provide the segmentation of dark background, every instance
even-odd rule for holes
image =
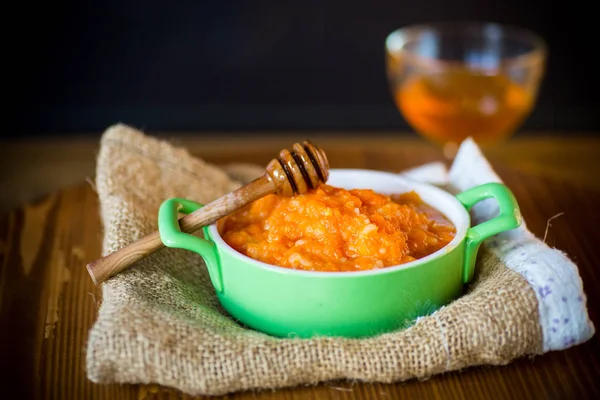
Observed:
[[[522,130],[532,131],[582,131],[599,129],[598,45],[592,10],[582,2],[525,0],[479,1],[475,0],[359,1],[276,0],[264,1],[103,1],[64,1],[4,6],[5,55],[5,98],[10,100],[2,133],[4,137],[99,132],[115,122],[124,122],[149,131],[282,130],[312,129],[367,130],[409,130],[406,124],[394,107],[385,78],[383,41],[390,31],[408,24],[452,20],[484,20],[521,26],[538,32],[549,44],[548,67],[538,103]]]

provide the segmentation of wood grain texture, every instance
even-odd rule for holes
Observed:
[[[87,262],[100,256],[102,236],[97,199],[93,187],[82,178],[79,182],[4,214],[0,219],[0,355],[4,394],[10,386],[20,393],[7,398],[78,399],[186,399],[191,398],[171,389],[147,385],[95,385],[85,377],[85,353],[87,334],[95,319],[101,298],[100,288],[94,286],[85,268]],[[516,141],[506,145],[510,148],[489,149],[488,155],[497,171],[513,190],[529,228],[548,243],[567,253],[578,264],[588,298],[591,319],[599,326],[600,253],[598,249],[600,218],[597,208],[600,203],[600,187],[596,173],[600,168],[599,141],[529,139],[520,144]],[[478,367],[436,376],[424,381],[412,381],[390,385],[346,382],[329,382],[316,386],[293,388],[283,390],[237,393],[224,397],[239,399],[376,399],[411,398],[455,399],[476,398],[514,399],[518,398],[565,399],[600,398],[600,341],[597,335],[585,344],[560,352],[554,352],[533,358],[523,358],[503,367]],[[315,143],[325,148],[331,167],[358,167],[396,171],[441,158],[436,149],[417,141],[382,139],[379,145],[368,139],[325,139]],[[188,138],[185,144],[195,154],[215,163],[238,161],[265,164],[281,146],[281,142],[240,142],[235,146],[215,140],[207,145]],[[34,142],[21,153],[21,159],[36,151]],[[94,147],[80,144],[76,159]],[[46,171],[52,171],[53,154],[48,156]],[[67,146],[61,156],[66,159],[73,149]],[[37,161],[44,166],[44,156],[40,151]],[[53,179],[50,172],[45,179]]]
[[[439,150],[413,134],[401,133],[379,134],[375,132],[358,133],[294,132],[278,134],[262,135],[258,133],[251,137],[247,134],[227,133],[205,133],[200,137],[193,134],[178,134],[156,133],[156,136],[164,138],[176,145],[185,146],[194,154],[218,163],[237,162],[252,162],[266,166],[275,152],[307,137],[324,150],[332,166],[360,167],[368,164],[373,168],[385,168],[396,169],[400,166],[409,166],[440,159]],[[75,138],[30,139],[0,142],[0,213],[5,213],[48,193],[75,185],[94,178],[99,141],[99,135],[82,135]],[[600,151],[600,138],[587,134],[570,133],[546,135],[540,133],[538,137],[519,136],[501,145],[486,149],[486,154],[490,160],[501,162],[520,171],[567,180],[600,189],[600,180],[592,171],[597,170]]]

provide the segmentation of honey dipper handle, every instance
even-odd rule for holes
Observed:
[[[192,213],[187,215],[179,220],[181,230],[186,233],[192,233],[203,227],[211,224],[255,200],[268,194],[276,191],[275,185],[268,176],[264,175],[242,187],[210,203]],[[159,232],[156,231],[115,252],[88,264],[87,269],[93,281],[97,285],[114,275],[122,271],[138,261],[165,247],[161,240]]]

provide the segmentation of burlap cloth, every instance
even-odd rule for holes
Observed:
[[[241,327],[220,307],[200,256],[184,250],[164,249],[102,285],[102,300],[97,319],[89,334],[87,349],[87,373],[90,380],[99,383],[153,383],[175,388],[193,395],[215,395],[252,388],[274,388],[339,379],[390,382],[419,378],[472,366],[505,364],[518,357],[538,354],[561,347],[547,346],[539,292],[523,274],[507,267],[498,254],[482,246],[474,280],[464,296],[431,315],[419,318],[407,329],[366,339],[321,338],[313,339],[276,338]],[[178,148],[125,125],[114,125],[103,134],[97,162],[96,184],[104,230],[103,255],[112,252],[157,229],[157,212],[162,201],[174,196],[192,199],[206,204],[264,172],[261,166],[231,165],[220,168],[193,157],[184,149]],[[584,321],[584,328],[577,327],[571,346],[586,340],[594,333],[588,318],[584,307],[572,310]]]

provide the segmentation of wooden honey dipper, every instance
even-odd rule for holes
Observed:
[[[266,195],[275,193],[287,197],[303,193],[327,181],[329,176],[329,164],[324,151],[314,145],[310,141],[306,140],[301,143],[294,143],[291,153],[288,149],[281,150],[278,157],[269,162],[264,175],[228,194],[179,219],[180,229],[186,233],[192,233],[205,226],[212,224],[221,218]],[[88,264],[87,269],[93,281],[97,285],[142,259],[165,247],[157,230],[123,248]]]

